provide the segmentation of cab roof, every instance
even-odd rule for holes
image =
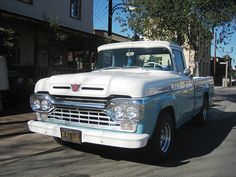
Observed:
[[[105,50],[115,49],[130,48],[147,48],[160,47],[164,47],[169,49],[172,48],[177,48],[181,50],[183,49],[179,46],[180,45],[175,44],[165,41],[134,41],[132,42],[124,42],[108,44],[103,45],[98,47],[98,51]]]

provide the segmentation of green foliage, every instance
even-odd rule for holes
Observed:
[[[59,24],[59,20],[57,16],[52,17],[54,16],[48,17],[45,13],[43,16],[44,20],[48,22],[49,24],[49,32],[52,38],[56,38],[54,39],[62,41],[67,39],[68,37],[68,35],[63,32],[62,31],[62,30]]]
[[[233,0],[164,0],[123,0],[124,4],[127,4],[128,14],[127,19],[128,19],[127,24],[129,26],[133,29],[135,33],[142,35],[151,39],[156,39],[172,41],[182,45],[185,43],[189,44],[192,49],[197,50],[198,46],[199,36],[206,39],[207,38],[212,39],[212,28],[219,26],[224,26],[224,30],[222,30],[222,36],[226,37],[235,29],[231,27],[232,21],[236,16],[236,7]],[[130,11],[128,6],[136,7]],[[225,40],[221,39],[221,43]],[[233,21],[233,22],[235,26],[235,21]]]
[[[16,35],[15,31],[10,28],[0,27],[0,47],[3,48],[13,48],[15,46],[16,40]]]

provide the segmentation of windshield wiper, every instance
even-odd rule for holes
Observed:
[[[99,70],[103,70],[116,69],[121,69],[123,67],[106,67]]]
[[[137,68],[143,68],[139,66],[125,66],[123,67],[106,67],[99,70],[103,70],[116,69],[124,69]]]
[[[126,67],[122,67],[125,68],[143,68],[139,66],[124,66]]]

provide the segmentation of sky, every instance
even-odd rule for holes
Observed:
[[[94,0],[94,15],[93,13],[94,19],[93,17],[94,23],[94,28],[97,29],[107,30],[108,28],[108,0]],[[121,32],[122,30],[119,23],[114,19],[118,16],[125,17],[125,13],[121,13],[123,12],[119,9],[117,9],[113,14],[113,18],[112,26],[113,24],[112,32],[115,33],[120,34],[124,36],[128,36],[132,37],[133,35],[132,31],[130,30],[129,30],[125,32]],[[119,3],[122,3],[122,0],[113,0],[113,6]]]
[[[228,42],[229,43],[225,45],[223,44],[219,44],[215,46],[217,46],[216,49],[216,56],[222,57],[226,55],[229,55],[232,59],[232,64],[236,69],[235,65],[236,67],[236,31],[235,31]],[[212,41],[211,54],[211,56],[214,56],[214,38]],[[217,33],[216,37],[218,40],[220,36],[219,33]]]
[[[107,30],[108,28],[108,0],[94,0],[94,28],[97,29]],[[231,37],[231,41],[226,45],[217,45],[216,55],[219,57],[223,57],[223,56],[228,54],[229,55],[233,58],[232,65],[235,66],[236,64],[236,32],[234,32],[234,33]],[[121,12],[123,11],[117,9],[113,15],[113,20],[112,24],[113,24],[112,32],[115,33],[125,36],[131,37],[133,36],[133,32],[129,29],[129,30],[125,32],[121,32],[122,30],[122,28],[119,23],[114,19],[118,16],[125,17],[125,14]],[[214,56],[214,38],[211,43],[212,43],[211,51],[211,55]],[[115,5],[122,2],[122,0],[113,0],[113,5]],[[219,38],[219,32],[217,35],[217,38]]]

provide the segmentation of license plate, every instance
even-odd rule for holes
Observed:
[[[80,145],[81,141],[81,131],[77,130],[62,128],[60,128],[61,135],[61,139],[64,141],[75,143],[79,143]]]

